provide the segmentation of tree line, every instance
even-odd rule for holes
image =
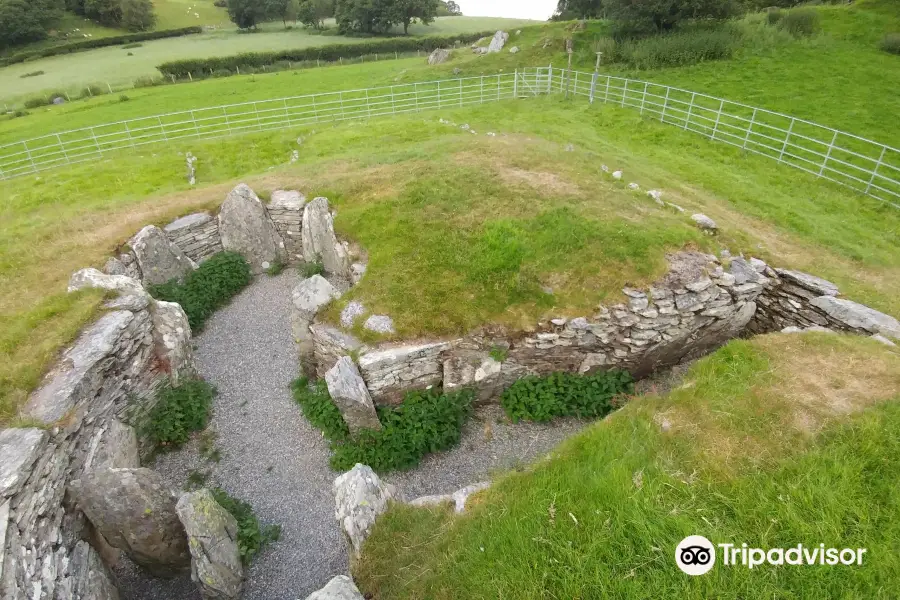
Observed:
[[[135,32],[148,30],[154,27],[156,20],[151,0],[0,0],[0,49],[45,39],[67,11],[80,15],[106,26],[120,28]]]
[[[416,22],[429,24],[438,16],[452,16],[461,14],[458,4],[454,1],[432,0],[298,0],[226,0],[229,17],[241,29],[255,28],[259,23],[273,20],[298,21],[311,28],[324,29],[326,19],[334,18],[341,34],[375,34],[384,33],[396,26],[402,26],[407,34],[409,26]]]
[[[734,16],[748,9],[757,10],[770,6],[787,7],[799,4],[805,0],[558,0],[557,8],[552,20],[565,20],[599,18],[614,20],[617,34],[670,32],[681,21],[704,19],[720,19]]]

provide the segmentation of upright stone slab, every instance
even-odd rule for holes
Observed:
[[[191,563],[192,579],[198,584],[203,598],[207,600],[237,600],[242,592],[244,571],[237,542],[238,525],[234,517],[217,503],[209,490],[202,489],[181,496],[176,506],[177,513],[186,531],[192,559]]]
[[[152,225],[145,227],[129,241],[130,245],[141,271],[144,284],[163,284],[173,279],[181,280],[195,268],[195,264],[185,255],[179,247],[172,243],[163,231],[157,227]]]
[[[225,250],[237,252],[244,256],[250,264],[252,272],[258,275],[276,261],[284,258],[284,244],[261,201],[249,186],[241,183],[228,194],[222,206],[218,217],[221,242]]]
[[[303,256],[307,262],[321,262],[326,272],[349,280],[351,277],[349,260],[343,247],[338,241],[334,231],[333,220],[327,198],[318,197],[305,206],[302,221],[302,242]]]
[[[437,65],[442,64],[448,60],[451,54],[451,49],[435,49],[429,56],[427,61],[429,65]]]
[[[344,356],[326,373],[325,378],[330,396],[339,409],[351,432],[354,433],[362,429],[368,429],[381,430],[381,425],[369,392],[355,364],[350,357]]]
[[[119,600],[120,597],[112,576],[99,555],[86,541],[80,540],[75,546],[68,569],[68,577],[63,578],[56,598],[78,600]]]
[[[294,190],[277,190],[272,192],[270,202],[267,206],[268,213],[277,231],[282,238],[289,261],[293,261],[302,259],[301,225],[303,208],[306,203],[306,198],[301,192]]]
[[[363,596],[351,578],[345,575],[338,575],[330,580],[323,588],[309,595],[305,600],[365,600]]]
[[[333,487],[336,507],[335,516],[350,546],[352,557],[358,558],[364,541],[368,537],[377,518],[387,510],[390,501],[394,499],[394,494],[391,488],[383,483],[370,467],[358,463],[353,469],[336,478]]]
[[[153,327],[153,335],[156,355],[164,371],[169,374],[173,384],[177,385],[181,377],[191,375],[194,370],[191,337],[192,333],[187,316],[182,307],[176,303],[155,300],[150,304]]]
[[[124,550],[135,562],[157,576],[168,577],[190,568],[190,558],[185,530],[176,513],[174,498],[159,474],[149,469],[103,468],[87,473],[69,485],[77,504],[95,527],[112,546]]]
[[[495,53],[500,52],[503,48],[509,37],[509,33],[502,31],[497,31],[493,37],[488,48],[487,53]]]

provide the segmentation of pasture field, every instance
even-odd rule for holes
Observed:
[[[0,102],[14,104],[20,99],[38,92],[74,90],[80,86],[93,83],[117,87],[130,87],[133,81],[142,77],[160,77],[155,67],[164,62],[189,57],[209,57],[259,51],[270,51],[336,44],[365,42],[372,38],[346,37],[330,33],[326,35],[298,26],[286,31],[279,22],[266,24],[256,33],[239,33],[231,23],[221,24],[218,30],[180,37],[141,42],[141,47],[124,49],[120,46],[106,47],[68,55],[49,57],[0,68]],[[499,29],[517,28],[534,23],[526,20],[482,17],[440,17],[428,26],[417,24],[410,27],[410,34],[415,36],[434,35],[449,35]],[[20,75],[43,70],[43,75],[25,78]],[[177,27],[199,24],[193,21]]]

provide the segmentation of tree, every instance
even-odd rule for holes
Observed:
[[[603,8],[604,0],[559,0],[556,11],[551,19],[560,21],[601,17]]]
[[[461,16],[462,12],[458,4],[452,0],[447,1],[443,0],[438,0],[437,16]]]
[[[618,21],[621,30],[637,32],[663,32],[672,30],[679,22],[692,19],[724,18],[736,14],[737,6],[732,0],[604,0],[604,4],[614,20]]]
[[[408,35],[408,29],[410,24],[417,20],[423,24],[426,25],[434,21],[438,10],[438,0],[393,0],[393,6],[394,20],[403,25],[405,35]]]
[[[343,33],[375,33],[387,31],[397,22],[393,0],[337,0],[335,6],[335,17],[339,30]]]
[[[281,20],[285,26],[292,14],[297,15],[294,11],[294,0],[262,0],[264,6],[265,20]]]
[[[266,14],[266,5],[263,0],[227,0],[227,9],[230,20],[234,23],[241,29],[255,28],[258,23],[265,20]]]
[[[121,0],[122,17],[121,22],[122,26],[129,31],[146,31],[152,29],[156,23],[156,17],[151,0]]]
[[[85,16],[96,21],[102,25],[113,27],[119,26],[122,21],[122,7],[121,0],[84,0],[84,6]]]
[[[324,28],[326,19],[334,16],[334,2],[331,0],[301,0],[298,8],[297,15],[298,20],[308,27],[311,27],[318,30]]]
[[[48,30],[63,14],[61,1],[56,0],[0,0],[0,49],[45,38]]]

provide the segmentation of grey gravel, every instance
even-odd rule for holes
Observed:
[[[295,272],[287,271],[276,277],[262,276],[208,321],[203,332],[195,338],[198,372],[218,389],[209,430],[216,436],[215,446],[223,456],[217,463],[201,456],[198,438],[176,452],[161,455],[154,465],[175,489],[183,489],[192,473],[208,473],[207,486],[219,485],[234,496],[251,503],[262,522],[282,525],[282,538],[263,551],[248,569],[244,595],[245,600],[296,600],[324,586],[333,576],[347,572],[348,560],[346,546],[335,519],[331,485],[337,474],[328,467],[328,446],[320,431],[310,426],[291,397],[288,385],[298,375],[298,354],[290,332],[291,289],[299,282]],[[383,477],[396,486],[407,501],[422,495],[449,493],[503,471],[519,468],[549,452],[560,441],[587,426],[586,421],[558,420],[551,424],[510,423],[499,406],[478,407],[464,429],[460,445],[452,450],[426,457],[417,469]],[[166,581],[151,579],[125,559],[116,570],[124,600],[155,600],[198,599],[199,594],[188,576]]]

